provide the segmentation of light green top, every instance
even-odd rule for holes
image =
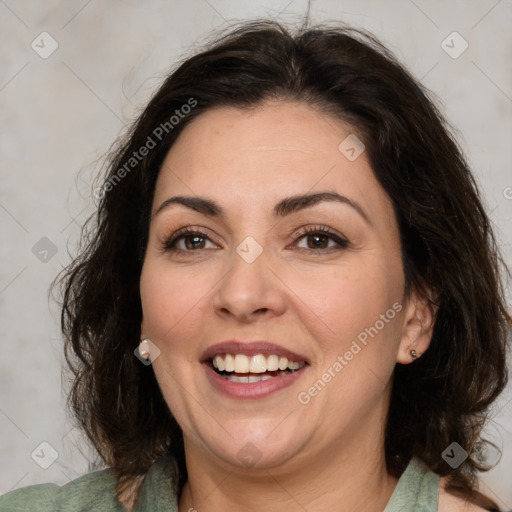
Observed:
[[[383,512],[438,512],[438,498],[440,477],[431,471],[423,462],[416,458],[413,458],[400,478],[394,491]]]
[[[115,490],[116,478],[112,471],[108,469],[87,474],[61,487],[54,484],[44,484],[31,486],[12,491],[0,497],[0,512],[121,512],[125,510],[115,499]],[[438,501],[439,476],[433,473],[418,459],[413,459],[402,475],[388,503],[383,512],[438,512]],[[178,512],[177,498],[171,484],[175,469],[173,462],[162,458],[156,462],[149,471],[145,480],[140,498],[133,512]]]

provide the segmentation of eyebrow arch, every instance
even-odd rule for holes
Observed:
[[[369,217],[359,204],[352,200],[335,192],[320,192],[316,193],[291,196],[283,199],[274,206],[273,213],[273,217],[284,217],[301,210],[309,208],[319,203],[330,201],[345,204],[351,207],[370,225],[372,225]],[[156,210],[153,217],[174,204],[179,204],[193,210],[205,215],[225,219],[226,217],[224,210],[215,202],[209,199],[195,196],[175,196],[165,200]]]

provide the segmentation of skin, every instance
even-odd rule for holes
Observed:
[[[148,244],[140,284],[143,312],[142,335],[151,339],[161,352],[152,366],[168,406],[183,429],[189,479],[180,497],[179,512],[231,510],[250,511],[340,510],[383,511],[398,481],[385,471],[384,430],[395,363],[411,364],[410,348],[420,355],[427,350],[432,330],[432,314],[426,303],[413,292],[405,298],[399,233],[391,201],[374,176],[364,152],[352,162],[337,147],[352,132],[350,127],[301,103],[273,102],[245,111],[229,107],[210,109],[186,126],[168,154],[157,182]],[[293,385],[258,400],[240,400],[223,395],[211,385],[199,360],[203,351],[211,345],[227,340],[268,340],[305,356],[310,364]],[[366,328],[372,326],[397,302],[402,308],[307,405],[299,402],[297,394],[308,390]],[[349,205],[326,201],[279,219],[272,216],[272,207],[284,197],[322,191],[337,192],[358,204],[368,220]],[[155,214],[165,199],[179,195],[207,197],[220,205],[227,214],[223,220],[175,204]],[[175,253],[163,250],[163,243],[173,233],[184,226],[207,233],[195,247],[182,238]],[[350,242],[345,249],[328,237],[319,239],[329,247],[323,253],[302,230],[306,227],[325,227]],[[249,264],[235,250],[248,235],[254,238],[264,251]],[[238,455],[251,442],[259,458],[249,468]]]

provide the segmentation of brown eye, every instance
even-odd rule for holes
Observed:
[[[205,239],[203,237],[195,235],[189,235],[181,237],[185,242],[185,246],[187,250],[201,249],[204,248],[205,243]]]
[[[306,239],[306,247],[297,246],[301,249],[311,250],[321,252],[324,250],[334,249],[336,248],[340,249],[348,247],[349,243],[347,240],[342,238],[336,234],[322,227],[315,228],[309,228],[297,239],[299,240]]]
[[[322,249],[327,248],[329,243],[330,237],[327,236],[323,234],[309,234],[305,237],[308,243],[308,248],[320,248]]]
[[[164,242],[164,250],[169,251],[174,251],[193,252],[199,249],[205,249],[208,242],[213,244],[206,234],[200,231],[193,231],[188,229],[186,230],[182,230],[172,235],[169,239]]]

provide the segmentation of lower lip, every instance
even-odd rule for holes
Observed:
[[[208,378],[214,387],[224,394],[236,399],[256,399],[263,398],[272,394],[293,384],[306,371],[307,365],[292,373],[284,376],[279,376],[263,381],[251,383],[239,383],[230,381],[220,375],[207,363],[203,363]]]

